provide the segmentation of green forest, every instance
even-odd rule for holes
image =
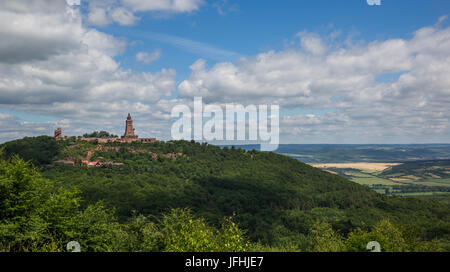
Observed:
[[[294,252],[365,251],[368,241],[379,241],[382,251],[450,251],[450,203],[431,200],[390,196],[379,194],[370,189],[341,177],[315,168],[283,155],[231,147],[220,147],[204,143],[177,141],[149,143],[87,142],[75,137],[59,140],[44,135],[7,142],[1,146],[0,173],[0,252],[67,251],[66,244],[70,241],[79,241],[82,251],[233,251],[290,251]],[[85,160],[103,162],[93,167],[81,163]],[[74,164],[57,163],[64,160]]]

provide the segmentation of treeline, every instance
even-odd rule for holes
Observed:
[[[109,132],[105,131],[94,131],[91,133],[85,133],[83,136],[83,137],[90,138],[90,137],[95,138],[117,138],[118,136],[119,135],[110,134]]]
[[[11,158],[13,155],[17,155],[36,166],[40,166],[50,164],[54,159],[61,151],[60,146],[54,138],[47,136],[39,136],[37,137],[26,137],[22,139],[18,140],[11,141],[0,145],[0,150],[3,150],[2,155],[7,158]]]

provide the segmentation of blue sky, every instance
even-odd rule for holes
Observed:
[[[206,103],[277,104],[281,106],[280,137],[282,143],[414,143],[450,142],[450,83],[447,78],[450,73],[450,0],[381,0],[381,6],[369,6],[366,0],[240,0],[81,0],[81,6],[68,6],[65,0],[36,0],[30,3],[5,0],[0,2],[0,128],[0,142],[31,135],[51,134],[56,127],[62,127],[65,135],[79,135],[94,130],[107,130],[115,134],[122,134],[124,117],[129,111],[138,124],[137,131],[140,136],[170,140],[171,110],[175,105],[192,103],[194,96],[201,96]]]
[[[213,0],[199,10],[186,14],[159,16],[152,14],[142,14],[142,18],[138,24],[132,27],[115,24],[97,29],[131,41],[136,41],[136,45],[130,46],[126,52],[116,58],[126,67],[134,70],[155,71],[169,67],[176,69],[178,81],[190,74],[189,66],[199,58],[204,58],[210,63],[221,61],[235,61],[236,57],[253,55],[270,50],[281,50],[292,40],[297,32],[304,30],[325,34],[340,31],[342,36],[352,35],[355,39],[368,42],[374,40],[396,38],[410,38],[415,30],[423,26],[435,24],[438,18],[450,11],[450,1],[442,0],[410,0],[406,1],[390,0],[383,0],[381,6],[370,6],[363,0],[284,0],[280,1],[266,0],[253,0],[237,1],[229,0],[225,2],[224,14],[219,14]],[[191,48],[179,46],[153,38],[157,34],[194,41],[218,49],[235,53],[239,55],[193,53]],[[150,66],[136,62],[135,54],[140,51],[152,51],[158,49],[162,50],[162,57]]]

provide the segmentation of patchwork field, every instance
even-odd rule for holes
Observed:
[[[400,163],[370,163],[363,162],[359,163],[340,163],[318,164],[313,164],[311,165],[317,168],[323,168],[327,169],[331,168],[348,169],[357,169],[363,171],[375,172],[382,171],[388,168],[394,166],[402,164]]]
[[[450,144],[423,144],[411,145],[281,145],[276,152],[289,156],[333,174],[342,176],[352,181],[371,188],[380,193],[401,196],[408,196],[434,198],[450,202]]]
[[[430,161],[419,161],[400,163],[368,163],[364,162],[348,163],[330,163],[313,164],[311,165],[331,173],[339,175],[359,184],[367,186],[380,193],[402,196],[434,196],[432,195],[450,196],[450,160],[434,160]]]

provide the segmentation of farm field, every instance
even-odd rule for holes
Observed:
[[[373,177],[359,177],[351,178],[350,180],[360,184],[363,185],[404,185],[400,183],[396,183],[385,179],[371,176]]]
[[[371,188],[379,193],[408,197],[413,197],[426,196],[430,197],[439,195],[441,198],[450,197],[450,160],[432,160],[428,161],[418,161],[399,163],[368,163],[364,162],[348,163],[331,163],[313,164],[311,165],[331,173],[345,177],[354,182]]]
[[[402,163],[373,163],[362,162],[358,163],[335,163],[317,164],[313,164],[311,165],[317,168],[327,168],[325,169],[331,168],[352,169],[357,169],[363,171],[375,172],[382,171],[392,166],[400,165]]]
[[[408,196],[434,198],[439,198],[439,201],[447,201],[444,199],[450,198],[450,144],[374,145],[353,145],[315,144],[309,145],[283,144],[274,152],[291,157],[330,173],[344,177],[356,183],[369,187],[377,192],[400,196]],[[248,150],[259,149],[259,145],[243,145],[238,147]]]

